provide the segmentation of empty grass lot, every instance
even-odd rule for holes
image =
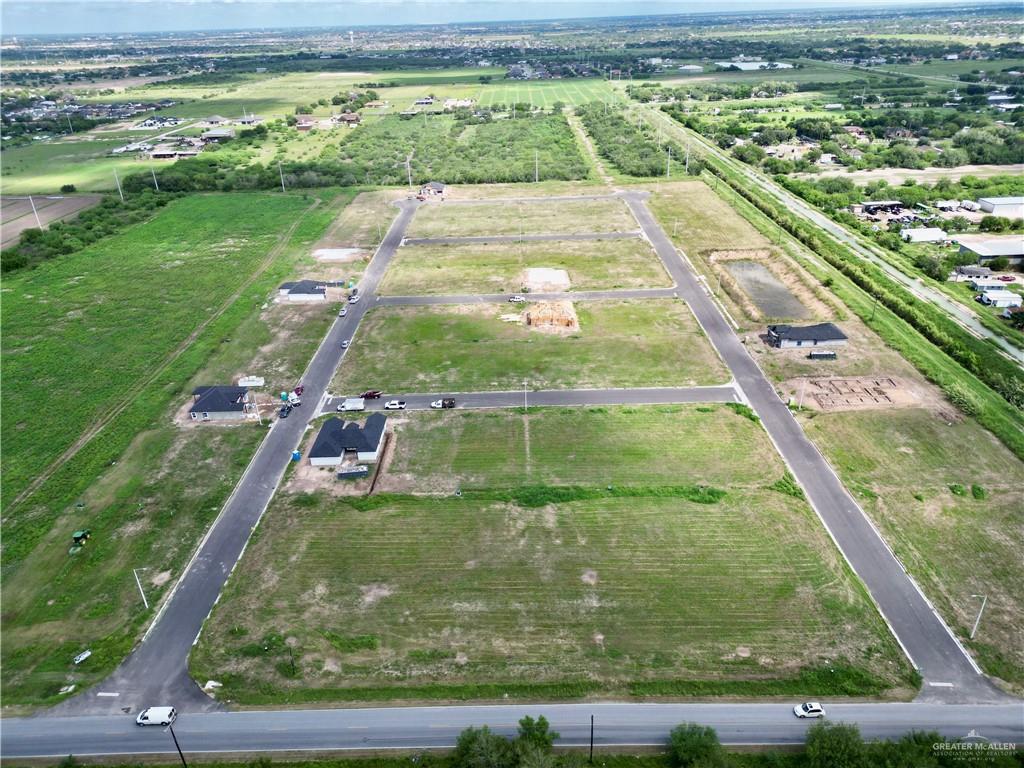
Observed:
[[[815,416],[805,428],[837,468],[842,478],[882,530],[891,545],[948,622],[975,653],[984,670],[1011,683],[1018,693],[1024,691],[1024,650],[1020,642],[1024,613],[1020,602],[1024,571],[1020,555],[1024,544],[1024,465],[988,432],[969,419],[949,426],[946,420],[920,408],[882,412],[838,413]],[[971,595],[987,595],[988,601],[975,641],[967,640],[980,606],[980,599]],[[971,487],[981,488],[976,498]]]
[[[443,203],[425,205],[419,209],[408,230],[407,237],[418,238],[520,234],[560,234],[597,233],[619,231],[639,231],[639,226],[624,203],[616,198],[580,201],[552,200],[524,202],[512,201],[496,203],[485,202],[450,205]]]
[[[525,379],[531,388],[588,388],[642,386],[687,386],[725,383],[730,377],[685,304],[671,300],[577,302],[580,331],[570,336],[558,336],[531,330],[523,324],[501,321],[502,314],[519,312],[510,305],[485,304],[449,307],[391,307],[374,309],[366,315],[333,384],[334,393],[372,388],[393,392],[471,391],[521,389]]]
[[[572,290],[607,289],[671,286],[672,282],[646,239],[631,239],[592,241],[552,241],[430,246],[410,246],[401,248],[389,266],[381,292],[396,295],[462,293],[494,293],[523,291],[526,268],[554,268],[567,270]]]
[[[619,427],[622,437],[602,458],[616,464],[625,497],[607,493],[591,462],[560,465],[548,482],[584,484],[569,488],[480,489],[457,496],[388,495],[360,499],[286,495],[276,498],[208,624],[192,661],[193,675],[224,682],[223,696],[244,704],[319,700],[565,698],[590,694],[620,696],[768,693],[878,693],[901,682],[908,672],[890,636],[804,501],[765,487],[784,471],[759,426],[724,407],[535,413],[530,416],[533,447],[556,464],[568,451],[564,429],[573,425],[586,437]],[[493,429],[454,433],[457,451],[490,455],[484,477],[502,484],[532,482],[536,476],[522,473],[519,446],[495,439]],[[709,477],[730,481],[718,502],[698,503],[679,486]],[[647,450],[619,451],[659,419],[663,424]],[[703,453],[687,443],[713,428],[723,451]],[[411,427],[398,440],[418,439],[423,434]],[[466,423],[490,418],[476,413]]]
[[[702,181],[662,184],[657,191],[652,190],[648,205],[670,237],[675,230],[674,242],[692,257],[709,250],[763,249],[772,244],[735,210]]]

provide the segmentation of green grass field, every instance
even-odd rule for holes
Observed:
[[[687,307],[679,301],[659,300],[576,303],[580,331],[563,337],[528,329],[522,322],[503,322],[501,315],[520,311],[507,305],[479,305],[448,307],[392,307],[375,309],[367,315],[333,383],[332,391],[341,393],[371,388],[392,392],[471,391],[521,389],[525,380],[531,389],[550,388],[707,385],[727,382],[729,375]]]
[[[403,295],[421,294],[521,292],[524,288],[525,269],[530,268],[547,268],[564,269],[568,273],[572,290],[606,289],[671,286],[671,281],[646,240],[637,239],[581,241],[554,241],[436,246],[408,246],[401,249],[390,265],[381,289],[382,294]]]
[[[268,254],[282,232],[309,203],[293,196],[243,194],[196,196],[173,202],[154,218],[70,256],[49,261],[34,270],[5,279],[2,313],[5,343],[3,362],[6,394],[2,425],[5,446],[4,497],[9,500],[111,407],[130,388],[146,376],[241,287]],[[52,407],[40,407],[40,392]],[[8,542],[16,532],[8,528]]]
[[[551,472],[525,473],[517,444],[497,437],[522,414],[415,414],[396,437],[417,456],[442,451],[487,456],[479,488],[457,497],[397,495],[352,499],[284,494],[277,498],[214,612],[191,662],[194,676],[224,682],[222,696],[243,704],[316,700],[564,698],[586,695],[713,695],[756,691],[780,693],[880,693],[907,680],[907,668],[884,626],[803,500],[767,489],[784,471],[759,426],[723,407],[533,412],[529,417],[534,462],[552,461]],[[571,451],[564,429],[605,436],[588,461],[557,463]],[[693,484],[723,480],[725,495],[712,503],[697,503]],[[462,418],[463,428],[439,443],[439,423]],[[616,463],[617,494],[594,467]],[[709,431],[718,435],[716,451],[701,452]],[[521,486],[539,479],[571,488]]]
[[[116,190],[115,171],[123,178],[126,174],[164,166],[168,162],[138,159],[134,156],[111,156],[109,151],[125,144],[125,139],[98,139],[92,140],[64,140],[36,143],[3,150],[3,169],[0,178],[0,190],[6,195],[57,193],[64,184],[74,184],[78,192]]]
[[[639,227],[625,203],[619,199],[571,201],[548,200],[521,202],[484,202],[453,205],[440,204],[423,206],[418,211],[407,232],[407,237],[416,238],[520,234],[559,234],[598,233],[620,231],[638,231]]]
[[[818,414],[807,423],[806,429],[837,468],[843,480],[877,523],[901,559],[948,622],[975,653],[984,670],[1009,682],[1017,692],[1024,690],[1024,652],[1019,641],[1021,622],[1020,584],[1024,582],[1024,566],[1019,555],[1024,547],[1024,465],[991,435],[969,419],[949,425],[948,421],[920,408],[880,412]],[[986,609],[974,642],[967,639],[981,603],[974,595],[988,595]],[[982,489],[979,499],[972,492],[973,485]]]
[[[691,256],[713,250],[763,249],[772,244],[735,210],[702,181],[665,183],[652,190],[649,205],[656,218],[675,243]]]

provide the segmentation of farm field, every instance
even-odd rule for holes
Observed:
[[[451,293],[491,293],[523,291],[527,268],[549,268],[566,270],[572,290],[605,289],[670,286],[672,282],[646,240],[636,239],[569,241],[546,241],[460,245],[424,246],[414,245],[401,248],[391,263],[381,288],[382,294],[403,295]]]
[[[836,694],[879,693],[904,687],[908,670],[888,632],[804,502],[768,487],[784,470],[759,426],[724,407],[530,413],[531,450],[556,463],[568,450],[561,430],[570,425],[595,436],[612,426],[623,431],[613,450],[623,484],[610,493],[585,461],[570,462],[549,474],[522,472],[521,444],[492,438],[523,415],[469,414],[445,451],[482,456],[481,487],[457,497],[385,494],[364,499],[283,493],[275,500],[208,624],[192,660],[192,673],[224,682],[223,696],[244,704],[303,701],[560,698],[594,695],[710,695],[748,692],[781,693],[828,690]],[[686,442],[711,428],[721,428],[717,451],[703,453]],[[408,423],[399,440],[426,440],[424,455],[439,439]],[[631,451],[629,442],[646,443],[646,429],[656,422],[663,441]],[[724,496],[692,484],[725,479]],[[728,479],[718,466],[724,459],[740,472]],[[572,486],[517,485],[539,478]],[[450,416],[425,415],[432,429]],[[681,463],[653,459],[659,448]]]
[[[589,200],[484,201],[455,205],[441,203],[421,206],[409,227],[406,237],[419,238],[530,234],[571,234],[639,231],[639,226],[622,199],[609,199]]]
[[[804,427],[828,458],[949,624],[973,651],[984,671],[1008,682],[1017,693],[1024,691],[1024,655],[1018,639],[1021,622],[1019,584],[1024,582],[1024,571],[1019,554],[1024,544],[1024,507],[1021,503],[1021,490],[1024,486],[1024,464],[972,419],[948,420],[920,408],[874,412],[816,414]],[[989,597],[975,641],[967,639],[980,607],[979,594]],[[970,452],[970,462],[964,462],[965,450]]]
[[[5,248],[15,245],[25,229],[35,228],[42,224],[43,229],[55,221],[65,221],[73,218],[83,210],[99,203],[101,195],[64,196],[38,197],[31,200],[23,198],[0,198],[0,210],[2,210],[2,221],[3,239],[0,247]]]
[[[578,150],[573,133],[562,114],[544,114],[487,122],[463,121],[448,115],[426,115],[421,118],[405,119],[394,116],[382,117],[346,134],[338,149],[337,159],[348,168],[355,183],[399,185],[408,183],[410,174],[414,185],[441,178],[447,183],[518,182],[533,180],[538,172],[540,179],[572,180],[587,177],[588,169]]]
[[[506,305],[485,304],[447,307],[386,307],[368,313],[333,382],[332,391],[342,393],[374,388],[390,392],[455,392],[522,389],[525,381],[530,388],[588,388],[641,386],[687,386],[720,384],[729,380],[728,373],[685,304],[674,300],[578,302],[575,306],[580,329],[568,335],[555,335],[503,320],[501,316],[519,312]],[[388,355],[379,354],[386,345]]]
[[[152,219],[69,256],[53,260],[4,280],[3,322],[6,340],[3,354],[6,400],[2,423],[6,457],[2,489],[8,504],[39,474],[130,389],[143,380],[252,276],[281,235],[310,203],[298,197],[240,194],[195,196],[173,202]],[[4,554],[18,538],[19,519],[8,519]],[[37,392],[44,387],[48,402],[60,407],[39,407]]]
[[[126,174],[164,166],[168,162],[109,155],[111,150],[124,144],[124,139],[61,140],[37,143],[3,150],[3,167],[0,186],[4,195],[56,194],[64,184],[73,184],[79,192],[116,190],[115,170],[123,179]]]

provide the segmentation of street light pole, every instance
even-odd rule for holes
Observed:
[[[987,596],[979,595],[976,594],[971,596],[972,598],[982,597],[982,604],[975,622],[969,637],[973,640],[978,629],[987,601]]]
[[[527,382],[528,381],[524,380],[524,413],[528,411],[527,392]]]
[[[137,569],[133,568],[133,574],[137,584],[139,591],[144,603],[144,606],[148,611],[149,607],[148,601],[145,594],[138,576],[138,570],[145,570],[148,568]]]
[[[590,720],[590,742],[589,763],[593,764],[594,735],[594,716],[592,713]]]

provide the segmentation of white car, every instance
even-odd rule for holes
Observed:
[[[348,298],[348,303],[350,304],[354,304],[358,303],[360,299],[360,295],[353,295]]]
[[[342,318],[347,316],[348,311],[348,307],[344,307],[339,310],[338,317]]]
[[[349,340],[343,340],[341,343],[341,347],[342,349],[346,349],[348,348],[350,344]]]
[[[514,295],[507,300],[511,303],[525,303],[526,301],[525,297],[518,295]]]
[[[794,707],[794,714],[799,718],[819,718],[825,716],[825,711],[822,705],[817,702],[806,702]]]
[[[159,726],[167,726],[174,722],[177,716],[177,713],[174,707],[151,707],[140,712],[136,719],[137,725],[142,726],[154,725]]]
[[[391,400],[386,402],[384,406],[384,410],[402,410],[406,408],[406,402],[398,400]]]

